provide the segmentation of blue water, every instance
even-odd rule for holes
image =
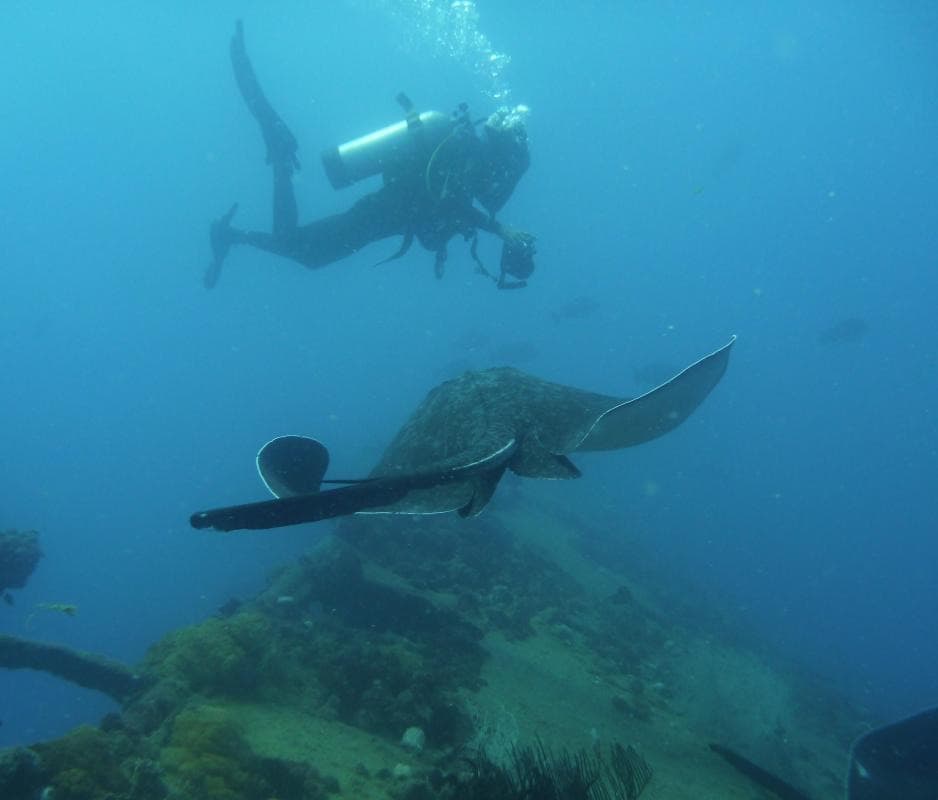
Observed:
[[[728,375],[696,416],[670,436],[631,451],[580,457],[584,480],[548,486],[553,496],[620,537],[640,537],[677,579],[719,597],[771,646],[831,681],[875,714],[895,716],[938,701],[938,536],[938,348],[933,321],[938,301],[938,7],[929,2],[856,0],[755,2],[477,2],[478,20],[453,17],[449,2],[261,3],[96,3],[94,13],[66,4],[9,1],[0,28],[3,121],[0,125],[0,332],[2,457],[0,528],[39,529],[46,557],[13,608],[0,605],[0,630],[136,661],[163,632],[207,617],[230,596],[250,596],[272,569],[329,531],[329,525],[227,536],[190,530],[187,516],[198,508],[264,498],[252,464],[257,446],[278,433],[314,434],[331,446],[335,475],[367,472],[398,425],[474,335],[494,345],[529,343],[524,368],[552,379],[614,394],[636,394],[632,370],[653,360],[685,364],[739,335]],[[467,250],[456,240],[443,281],[432,278],[432,256],[416,247],[398,262],[372,267],[398,247],[392,240],[316,273],[256,251],[234,250],[215,291],[202,289],[209,221],[239,200],[238,223],[259,229],[269,225],[269,177],[259,136],[234,87],[226,48],[235,17],[243,17],[258,75],[302,144],[298,190],[303,220],[340,210],[375,183],[335,193],[317,163],[319,149],[398,119],[394,95],[404,88],[420,107],[448,111],[465,100],[480,117],[495,108],[494,94],[529,105],[532,166],[501,218],[538,234],[538,269],[526,290],[502,293],[473,271]],[[112,708],[106,700],[41,675],[0,674],[0,746],[55,736]],[[854,316],[870,326],[861,340],[820,345],[818,332]],[[554,323],[551,314],[578,295],[599,301],[593,315]],[[474,63],[499,53],[512,59],[497,81]],[[75,603],[75,618],[34,609],[43,602]],[[486,239],[480,254],[494,266],[498,247]]]

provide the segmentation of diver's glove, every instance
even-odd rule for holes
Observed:
[[[536,237],[531,233],[502,224],[500,224],[497,233],[506,245],[510,244],[514,247],[521,248],[530,249],[532,255],[536,252],[535,245]]]

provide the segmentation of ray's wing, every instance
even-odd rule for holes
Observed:
[[[935,800],[938,796],[938,708],[931,708],[901,721],[870,731],[855,742],[851,749],[847,782],[847,800]]]
[[[513,426],[519,441],[519,452],[510,467],[519,474],[531,477],[574,477],[579,474],[575,467],[561,456],[575,452],[621,449],[639,444],[661,436],[678,426],[697,408],[716,385],[726,370],[734,336],[727,344],[691,365],[661,385],[637,398],[629,399],[600,394],[542,380],[515,370],[505,376],[501,404],[505,414],[513,416]]]
[[[584,436],[573,449],[580,451],[614,450],[637,445],[659,437],[679,426],[703,401],[720,380],[727,369],[730,351],[735,340],[735,335],[727,344],[696,362],[665,383],[635,399],[620,401],[600,414]]]

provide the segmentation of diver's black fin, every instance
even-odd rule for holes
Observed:
[[[230,53],[236,81],[241,94],[249,110],[260,126],[267,150],[267,162],[272,165],[280,165],[299,170],[300,164],[296,155],[298,144],[296,138],[271,105],[260,86],[245,47],[242,21],[238,20],[230,45]]]
[[[230,223],[238,208],[238,204],[236,202],[223,216],[213,222],[210,227],[210,242],[212,253],[212,260],[203,277],[203,284],[206,289],[212,289],[217,284],[224,261],[231,246],[233,239]]]
[[[203,285],[205,289],[213,289],[217,284],[221,272],[222,262],[213,259],[210,263],[203,275]]]

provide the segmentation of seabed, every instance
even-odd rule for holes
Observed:
[[[276,571],[261,594],[195,626],[173,632],[154,645],[136,671],[141,683],[123,702],[121,712],[58,739],[0,753],[0,795],[6,800],[307,800],[433,800],[477,796],[466,787],[480,761],[508,766],[521,746],[543,747],[551,753],[604,753],[616,743],[633,748],[653,771],[642,800],[754,800],[776,798],[710,750],[710,742],[731,747],[819,800],[841,797],[848,743],[864,729],[861,716],[828,687],[778,657],[723,615],[674,586],[633,545],[597,552],[597,545],[627,538],[627,531],[601,530],[554,506],[509,491],[505,496],[474,520],[448,515],[421,517],[362,516],[345,519],[318,549]]]

